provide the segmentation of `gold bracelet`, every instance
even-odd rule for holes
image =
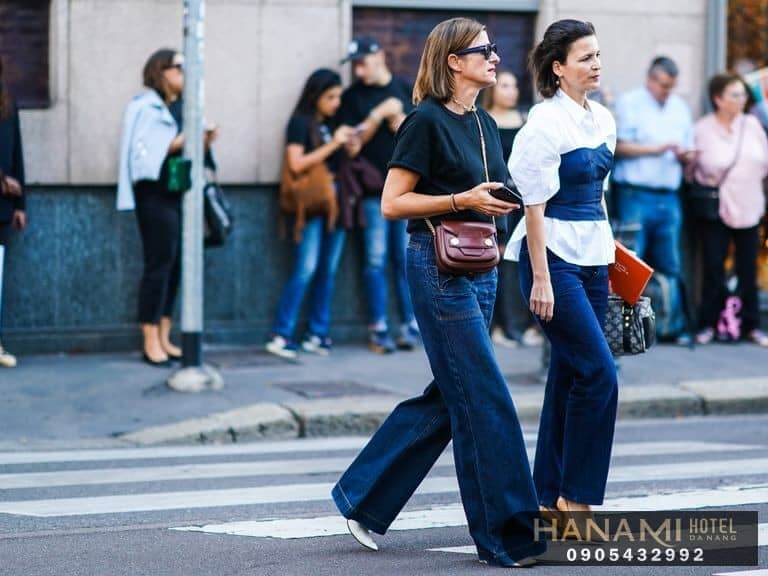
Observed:
[[[459,210],[457,206],[455,198],[455,194],[451,194],[450,197],[450,203],[452,211],[455,213],[459,212]]]

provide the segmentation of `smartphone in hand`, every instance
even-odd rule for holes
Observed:
[[[502,201],[513,204],[519,204],[522,208],[523,204],[523,199],[521,194],[513,187],[505,185],[495,190],[489,190],[490,195]]]

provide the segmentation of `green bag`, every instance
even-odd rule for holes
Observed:
[[[190,189],[192,185],[191,180],[191,176],[192,160],[179,156],[174,156],[167,159],[167,176],[166,187],[168,191],[176,193],[183,193]]]

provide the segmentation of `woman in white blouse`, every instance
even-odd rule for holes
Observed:
[[[544,101],[531,109],[528,122],[517,136],[509,162],[509,171],[524,199],[526,214],[509,241],[505,258],[519,261],[522,293],[551,343],[552,353],[540,424],[534,470],[534,480],[544,518],[566,519],[571,511],[587,511],[603,502],[614,432],[617,403],[617,380],[614,362],[602,330],[607,307],[608,287],[607,265],[613,261],[615,248],[605,209],[602,184],[612,165],[616,138],[615,122],[607,108],[587,99],[587,93],[599,87],[601,65],[598,44],[592,24],[576,20],[562,20],[551,24],[531,56],[531,67]]]

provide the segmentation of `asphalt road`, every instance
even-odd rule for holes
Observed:
[[[362,549],[345,531],[327,492],[365,439],[337,438],[329,439],[200,447],[52,451],[7,451],[0,453],[0,574],[13,576],[226,575],[308,576],[374,574],[399,576],[418,575],[489,574],[500,570],[481,565],[473,552],[459,503],[450,455],[446,454],[387,535],[376,537],[381,549],[377,554]],[[759,522],[768,524],[768,416],[636,421],[619,423],[605,508],[652,509],[703,508],[715,503],[728,510],[759,510]],[[530,574],[643,574],[768,576],[768,530],[763,525],[758,567],[567,567],[539,564]],[[525,429],[532,448],[536,429]]]

